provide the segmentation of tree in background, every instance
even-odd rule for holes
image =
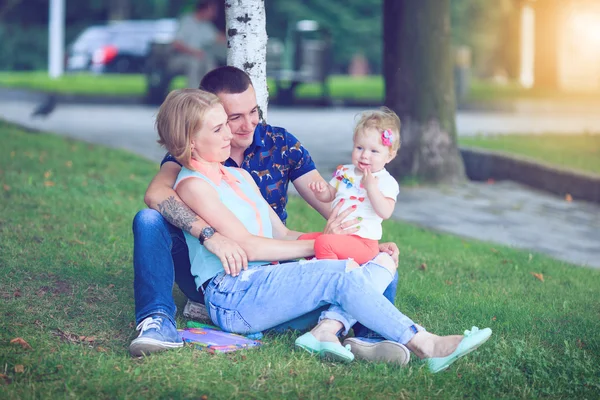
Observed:
[[[390,172],[397,177],[413,176],[426,181],[439,182],[452,182],[464,179],[464,168],[457,144],[455,121],[455,103],[453,83],[453,64],[450,37],[450,0],[384,0],[383,7],[384,20],[383,24],[385,95],[385,104],[398,114],[402,122],[402,145],[398,156],[390,166]]]
[[[558,19],[560,8],[560,2],[557,0],[539,0],[531,3],[535,14],[534,31],[534,86],[537,88],[554,89],[558,87],[558,34],[559,26]]]
[[[256,94],[258,104],[262,112],[264,120],[267,116],[268,95],[266,77],[266,49],[267,39],[264,0],[227,0],[225,4],[226,34],[228,42],[227,64],[244,70],[251,78]]]

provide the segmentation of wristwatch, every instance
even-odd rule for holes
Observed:
[[[205,226],[201,231],[199,237],[200,244],[204,245],[205,240],[209,239],[214,235],[215,231],[211,226]]]

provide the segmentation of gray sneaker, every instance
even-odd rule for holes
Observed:
[[[199,321],[208,323],[212,323],[207,311],[206,306],[200,303],[192,301],[188,299],[188,300],[183,310],[183,316],[187,318]]]
[[[344,346],[350,345],[350,350],[354,355],[356,359],[359,359],[374,362],[394,363],[403,366],[407,365],[410,360],[410,352],[405,346],[399,343],[388,340],[384,340],[364,338],[354,338],[348,338],[343,341]]]
[[[138,357],[149,354],[170,349],[179,348],[183,346],[183,342],[174,324],[167,318],[157,313],[146,318],[135,328],[140,332],[138,337],[131,342],[129,349],[132,356]]]

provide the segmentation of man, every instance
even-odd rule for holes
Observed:
[[[175,306],[172,296],[172,287],[175,280],[189,300],[204,303],[203,296],[197,289],[191,273],[187,247],[181,229],[197,237],[206,248],[220,258],[226,272],[236,276],[247,266],[246,254],[237,244],[217,232],[187,207],[172,189],[181,167],[173,157],[167,154],[163,160],[161,168],[148,187],[144,200],[151,209],[139,211],[134,220],[134,290],[136,306],[136,321],[141,334],[131,343],[130,350],[133,356],[182,346],[175,328]],[[287,188],[291,181],[302,198],[328,219],[326,229],[329,233],[344,234],[356,232],[356,220],[342,223],[345,215],[331,213],[329,206],[318,201],[308,186],[310,182],[323,179],[317,171],[309,153],[294,136],[284,129],[259,123],[259,112],[254,89],[248,75],[235,67],[221,67],[210,72],[202,79],[201,88],[215,94],[219,97],[228,116],[228,124],[233,136],[231,143],[231,155],[224,165],[244,168],[253,176],[263,196],[285,224],[287,216]],[[400,344],[376,338],[364,339],[351,339],[351,346],[357,358],[392,361],[402,364],[408,363],[408,351]],[[283,326],[306,330],[317,321],[311,314]],[[389,244],[380,244],[380,249],[397,257],[397,246]],[[394,301],[397,278],[384,293],[390,301]],[[356,337],[371,335],[363,326],[355,326]]]
[[[218,43],[224,48],[226,40],[224,35],[218,31],[214,25],[213,20],[217,14],[217,7],[216,0],[199,0],[193,13],[183,15],[179,21],[179,27],[172,45],[175,53],[169,63],[169,68],[178,73],[186,74],[188,87],[197,88],[201,78],[207,72],[216,66],[215,51],[219,48]]]

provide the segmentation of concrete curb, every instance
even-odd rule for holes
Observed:
[[[463,159],[467,176],[471,180],[477,181],[498,180],[509,180],[517,182],[542,190],[562,196],[570,195],[574,199],[600,203],[600,175],[560,168],[542,163],[523,157],[511,155],[504,153],[466,147],[459,148]]]

